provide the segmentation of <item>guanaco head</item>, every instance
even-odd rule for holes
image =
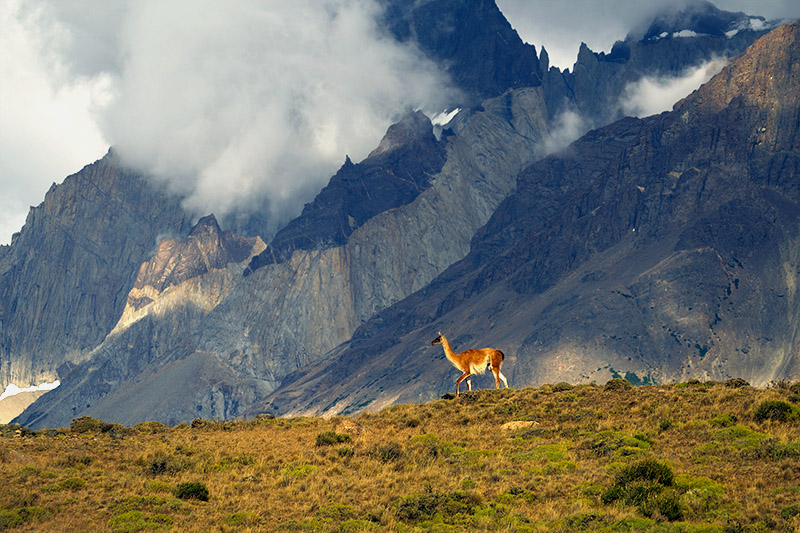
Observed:
[[[431,344],[431,345],[435,345],[443,343],[442,342],[442,336],[441,332],[438,332],[438,334],[437,338],[432,341]]]

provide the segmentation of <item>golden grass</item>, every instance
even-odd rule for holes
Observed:
[[[72,430],[30,432],[11,426],[0,426],[0,529],[35,531],[136,531],[151,530],[200,531],[642,531],[797,531],[800,526],[800,424],[797,393],[786,388],[732,388],[720,383],[695,383],[616,390],[590,385],[476,391],[422,405],[398,405],[375,414],[327,419],[303,418],[223,422],[196,421],[170,429],[153,423],[127,428],[91,420],[75,421]],[[645,503],[636,503],[632,492],[620,499],[608,496],[620,471],[647,458],[668,466],[676,480],[671,486],[658,486]],[[755,420],[757,407],[769,399],[793,404],[792,416],[783,421]],[[209,491],[208,501],[176,498],[176,487],[185,482],[201,482]]]

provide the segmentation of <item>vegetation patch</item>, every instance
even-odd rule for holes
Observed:
[[[797,420],[800,416],[800,409],[784,401],[776,400],[768,400],[759,404],[754,414],[754,419],[759,422],[767,421],[782,422],[787,422],[791,420]]]
[[[0,531],[16,528],[42,519],[47,515],[47,511],[41,507],[33,506],[25,507],[13,509],[0,509]]]
[[[203,501],[209,501],[209,491],[207,487],[203,482],[186,482],[180,483],[175,487],[174,491],[175,497],[186,500],[193,499]]]
[[[352,442],[352,439],[349,435],[345,434],[336,433],[335,431],[328,431],[320,433],[316,436],[316,446],[320,447],[325,446],[331,446],[343,443]]]
[[[639,512],[648,517],[662,517],[671,521],[681,518],[682,514],[680,505],[676,492],[668,489],[674,485],[674,475],[670,466],[664,463],[651,459],[644,459],[631,464],[625,467],[616,475],[613,483],[602,495],[603,502],[607,504],[619,501],[626,505],[637,506]]]
[[[633,385],[627,380],[623,378],[613,378],[605,384],[604,391],[613,391],[617,392],[629,390],[633,388]]]
[[[15,531],[282,530],[337,532],[350,531],[644,531],[675,532],[794,531],[800,524],[800,492],[797,481],[800,452],[800,424],[768,415],[758,422],[754,415],[764,402],[782,401],[794,407],[789,384],[767,388],[711,386],[707,383],[637,386],[620,393],[607,393],[602,386],[577,385],[568,390],[559,384],[538,388],[478,391],[457,401],[437,401],[348,417],[196,422],[196,429],[184,424],[170,428],[148,423],[115,440],[89,419],[84,433],[13,430],[0,439],[0,524]],[[206,491],[179,491],[180,483],[198,479],[208,491],[208,501],[197,500]],[[337,443],[344,434],[354,435],[350,441]],[[506,426],[522,419],[528,424]]]

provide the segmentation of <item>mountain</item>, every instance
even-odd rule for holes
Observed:
[[[416,46],[450,75],[453,82],[463,93],[463,101],[454,103],[454,107],[475,105],[486,99],[500,96],[508,90],[526,87],[536,87],[542,85],[542,71],[534,47],[523,42],[505,18],[493,0],[425,0],[410,2],[406,0],[382,0],[384,11],[383,24],[392,37],[402,43],[411,43]]]
[[[456,350],[489,345],[507,353],[504,372],[515,387],[560,381],[603,381],[620,374],[635,382],[667,382],[691,376],[717,380],[737,376],[762,385],[774,379],[800,378],[797,283],[800,272],[800,132],[800,22],[779,27],[752,45],[745,54],[668,112],[643,119],[628,118],[587,134],[562,153],[545,158],[520,173],[515,190],[473,239],[470,253],[419,292],[374,316],[327,360],[292,376],[269,399],[275,412],[338,414],[433,398],[452,390],[457,375],[438,348],[429,345],[438,330],[449,334]]]
[[[86,359],[90,351],[99,344],[120,318],[138,269],[152,251],[159,237],[170,233],[181,234],[189,227],[189,217],[181,208],[179,199],[167,193],[164,188],[125,167],[111,150],[103,159],[66,178],[62,184],[52,186],[41,205],[31,209],[24,226],[0,256],[0,387],[11,383],[26,386],[52,381],[75,364]]]
[[[675,78],[684,75],[687,70],[712,61],[739,56],[760,36],[776,24],[766,22],[763,18],[720,10],[708,2],[699,0],[681,4],[682,9],[667,7],[642,31],[633,31],[624,40],[615,42],[609,53],[591,51],[585,44],[581,45],[576,62],[571,71],[550,67],[546,50],[542,49],[540,61],[544,74],[543,84],[552,120],[565,111],[576,112],[586,123],[584,131],[608,124],[625,116],[622,104],[630,86],[645,77],[654,79]]]
[[[229,418],[242,415],[278,386],[287,375],[317,360],[350,337],[356,328],[375,313],[419,289],[469,251],[470,238],[512,190],[517,172],[536,158],[547,123],[541,88],[526,88],[484,102],[481,109],[463,112],[441,146],[433,135],[431,122],[416,115],[408,119],[417,134],[398,135],[403,126],[391,128],[377,149],[359,164],[346,163],[319,197],[275,242],[289,242],[289,250],[277,261],[260,261],[264,247],[255,245],[245,260],[200,271],[189,265],[201,264],[197,258],[181,259],[191,247],[186,243],[162,244],[150,262],[139,269],[139,280],[148,272],[158,287],[134,285],[127,299],[128,307],[116,328],[92,351],[88,360],[62,379],[60,386],[27,409],[17,420],[29,426],[62,426],[79,413],[132,424],[148,417],[174,423],[198,417]],[[360,192],[380,168],[376,185],[389,188],[394,202],[362,224],[347,225],[348,233],[339,233],[341,225],[325,224],[321,230],[333,229],[332,240],[280,240],[308,218],[351,215],[373,209],[356,195],[362,205],[346,207],[325,202],[330,190]],[[392,161],[409,157],[408,149],[423,141],[435,156],[420,168],[442,168],[434,175],[419,173],[419,185],[410,188],[416,196],[410,203],[397,202],[397,187],[408,181],[388,181]],[[162,282],[174,263],[195,277],[178,276],[174,286]],[[214,236],[202,256],[214,256],[224,240]],[[368,199],[382,206],[387,196],[376,189]],[[161,284],[166,287],[156,300]]]
[[[414,43],[453,76],[464,94],[463,107],[447,125],[434,127],[422,113],[410,113],[387,131],[379,146],[361,162],[346,162],[301,214],[276,233],[238,234],[224,230],[212,215],[196,221],[156,181],[129,170],[113,153],[52,189],[10,248],[0,249],[0,294],[4,294],[0,362],[4,379],[22,386],[60,378],[61,385],[38,400],[16,419],[25,425],[59,427],[84,414],[131,425],[149,418],[172,424],[197,418],[233,418],[268,409],[286,412],[313,409],[330,412],[376,405],[371,384],[385,378],[390,358],[374,359],[397,344],[408,328],[426,326],[463,305],[466,299],[517,273],[508,301],[521,310],[518,319],[508,321],[509,336],[531,335],[528,285],[544,290],[557,282],[540,276],[573,267],[554,260],[563,253],[586,262],[590,258],[557,246],[541,272],[524,270],[535,252],[516,240],[523,234],[535,244],[540,237],[525,224],[544,216],[569,215],[571,189],[591,181],[582,172],[592,161],[624,156],[607,152],[621,143],[614,135],[603,143],[581,142],[588,159],[580,159],[566,181],[555,173],[537,203],[523,195],[529,188],[521,171],[554,149],[552,139],[560,135],[557,117],[569,104],[590,112],[598,101],[613,101],[627,80],[646,74],[648,57],[654,73],[669,64],[676,72],[731,45],[723,39],[708,41],[701,37],[657,41],[648,55],[631,54],[636,60],[609,62],[586,48],[584,61],[600,65],[594,70],[575,68],[573,74],[549,68],[546,76],[532,46],[524,44],[489,0],[431,0],[419,2],[384,2],[387,33]],[[432,391],[449,390],[451,370],[440,364],[434,372],[411,356],[413,349],[402,354],[415,365],[392,378],[417,384],[402,393],[387,381],[381,402],[429,397]],[[461,327],[500,314],[507,304],[502,297],[487,307],[483,302],[458,320]],[[514,346],[507,363],[513,385],[536,362]],[[504,258],[499,269],[477,274],[476,258],[496,253]],[[583,228],[561,222],[570,232],[553,238],[582,242]],[[360,387],[366,396],[357,402],[338,383]],[[75,340],[72,324],[88,322],[90,334]],[[434,377],[439,385],[423,387],[418,378],[423,373]],[[461,333],[450,338],[457,348],[471,339]],[[98,304],[75,309],[75,302],[91,297]],[[598,91],[558,88],[587,87],[594,75]],[[70,228],[71,242],[51,228]],[[470,28],[471,38],[461,39],[457,28]],[[602,111],[590,120],[603,120],[615,114]],[[757,36],[753,31],[744,33],[740,44]],[[501,223],[507,211],[520,219]],[[81,243],[61,253],[65,242]],[[330,384],[323,392],[312,381]],[[607,356],[621,372],[614,353]],[[638,121],[613,126],[625,129]]]

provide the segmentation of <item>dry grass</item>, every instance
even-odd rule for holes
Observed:
[[[720,383],[693,383],[614,390],[592,385],[478,391],[424,405],[399,405],[375,414],[329,419],[303,418],[216,423],[199,421],[169,429],[153,423],[127,428],[86,419],[73,422],[73,430],[31,432],[0,425],[0,529],[35,531],[132,531],[166,529],[181,531],[463,531],[797,531],[800,523],[800,424],[797,392],[784,385],[767,389],[733,388]],[[621,471],[646,459],[675,474],[668,487],[641,480],[624,487]],[[755,415],[764,401],[783,401],[793,407],[782,420]],[[177,498],[177,486],[198,481],[208,490],[208,501]]]

